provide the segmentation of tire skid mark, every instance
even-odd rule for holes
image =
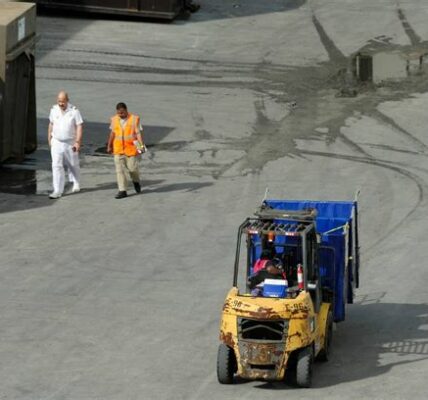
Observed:
[[[39,76],[36,78],[41,80],[56,81],[84,82],[97,83],[105,83],[118,85],[127,84],[134,86],[138,85],[155,86],[187,87],[208,88],[230,88],[253,89],[255,82],[229,81],[214,80],[210,81],[201,80],[185,81],[155,81],[147,79],[122,79],[118,78],[113,81],[110,77],[103,78],[87,77],[89,78],[68,76],[56,77]]]
[[[336,136],[339,137],[344,141],[345,145],[346,144],[353,150],[354,150],[364,155],[368,158],[373,159],[373,156],[367,152],[358,144],[350,139],[344,134],[341,132]]]
[[[340,50],[326,32],[323,26],[319,21],[315,14],[312,14],[312,21],[314,26],[325,49],[329,57],[330,62],[334,62],[338,64],[347,65],[348,63],[348,59]]]
[[[417,45],[421,43],[422,41],[421,37],[418,35],[412,27],[402,9],[398,7],[397,12],[397,14],[400,21],[406,34],[408,37],[412,45]]]
[[[90,54],[105,55],[123,58],[124,57],[130,57],[142,59],[149,59],[167,61],[193,63],[200,64],[206,66],[217,66],[231,68],[236,68],[238,72],[243,72],[244,69],[251,71],[260,64],[249,62],[241,62],[208,60],[193,58],[167,57],[142,54],[127,52],[123,52],[107,51],[91,49],[82,49],[46,47],[42,45],[36,49],[40,52],[44,52],[48,53],[51,51]],[[290,66],[271,63],[265,63],[265,67],[274,72],[286,73],[288,70],[296,68]]]
[[[393,119],[376,109],[371,113],[371,117],[372,116],[384,125],[391,127],[395,132],[397,132],[413,143],[418,148],[422,148],[424,151],[420,152],[421,153],[428,149],[428,146],[423,142],[409,132],[403,128]]]
[[[371,158],[361,157],[331,153],[303,150],[301,152],[308,155],[339,159],[357,163],[362,163],[387,169],[395,172],[407,178],[415,183],[418,191],[418,198],[417,202],[410,211],[377,240],[369,246],[365,252],[366,254],[372,251],[381,243],[391,235],[410,217],[423,205],[425,199],[424,194],[428,187],[427,183],[417,175],[405,169],[395,165],[391,165],[388,161],[378,160]]]
[[[400,148],[385,144],[381,144],[366,142],[358,142],[358,145],[362,145],[367,146],[371,148],[386,150],[393,152],[403,153],[404,154],[421,156],[428,157],[428,154],[423,153],[421,154],[420,152],[416,151],[408,150]]]
[[[84,62],[62,63],[48,63],[36,65],[40,68],[49,69],[64,69],[75,70],[107,72],[130,73],[149,73],[177,75],[195,75],[195,71],[192,69],[177,69],[171,68],[171,69],[155,67],[138,66],[120,63],[103,63],[99,62],[83,61]]]

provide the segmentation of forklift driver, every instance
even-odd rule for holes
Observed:
[[[253,269],[253,275],[257,273],[263,269],[266,268],[266,264],[270,261],[274,261],[276,254],[274,247],[270,248],[265,248],[261,253],[260,257],[255,263]]]
[[[284,270],[282,264],[277,258],[273,260],[268,260],[264,263],[263,267],[254,272],[248,279],[248,285],[250,289],[253,296],[260,296],[263,291],[263,283],[265,279],[284,279],[285,275]]]
[[[270,260],[276,260],[276,262],[279,262],[279,258],[277,261],[276,259],[278,255],[277,254],[275,246],[275,236],[272,231],[262,237],[262,251],[259,259],[255,263],[253,267],[252,274],[253,275],[266,267],[266,263]]]

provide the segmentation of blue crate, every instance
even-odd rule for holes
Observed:
[[[282,279],[265,279],[263,289],[263,296],[266,297],[280,297],[282,298],[287,296],[287,281]]]

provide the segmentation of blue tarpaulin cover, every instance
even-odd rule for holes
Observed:
[[[356,279],[352,275],[352,267],[348,268],[349,256],[354,256],[352,246],[352,238],[355,233],[351,231],[353,227],[352,220],[354,218],[357,205],[356,201],[319,201],[297,200],[266,200],[265,204],[275,209],[297,211],[309,209],[317,209],[317,215],[315,221],[317,231],[321,236],[321,240],[319,256],[319,262],[322,287],[329,287],[334,293],[334,297],[333,308],[335,321],[342,321],[345,317],[345,303],[350,299],[352,302],[352,279]],[[346,293],[346,287],[349,287],[350,293]]]

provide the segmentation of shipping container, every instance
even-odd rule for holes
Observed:
[[[0,7],[0,162],[10,159],[20,161],[24,158],[24,154],[34,151],[37,146],[35,79],[35,68],[34,55],[36,32],[36,8],[34,3],[27,3],[1,2]]]
[[[118,15],[137,16],[153,18],[158,18],[170,20],[174,19],[184,8],[185,4],[185,0],[97,0],[36,0],[37,4],[46,8],[62,10],[71,10],[98,13],[102,13]]]

